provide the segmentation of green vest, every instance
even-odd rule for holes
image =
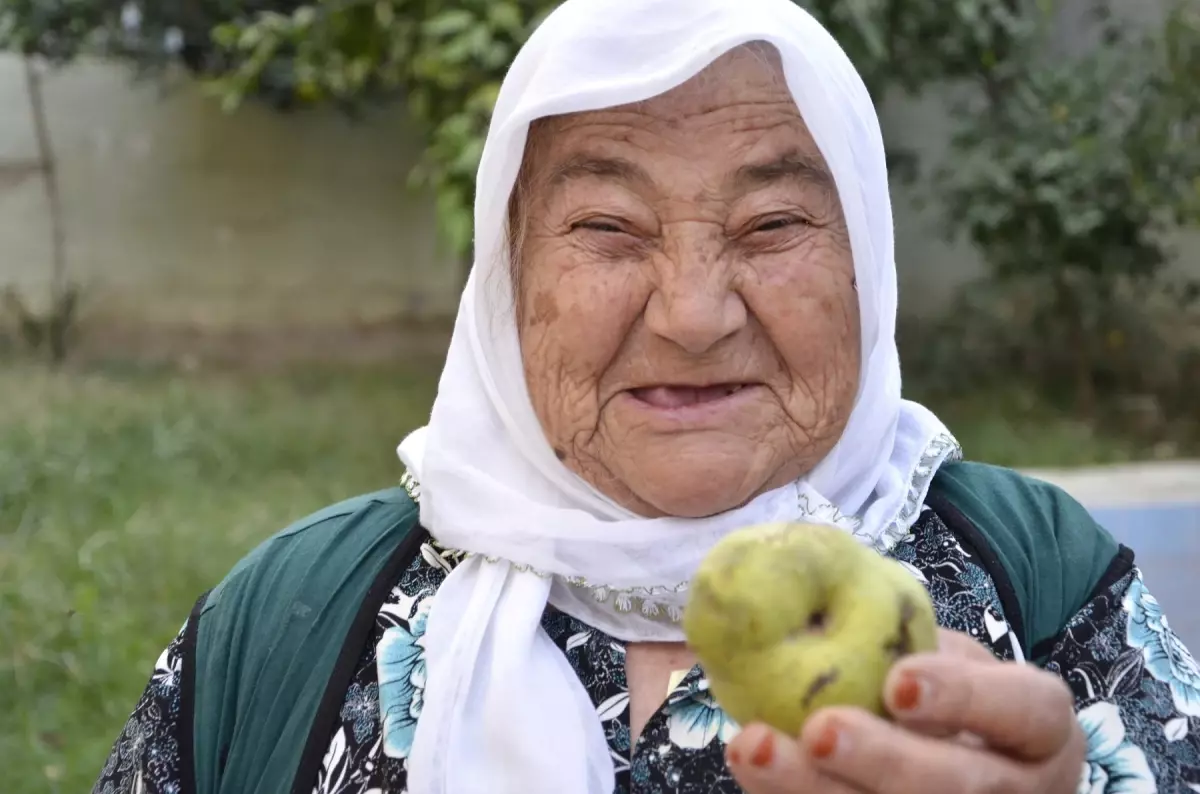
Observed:
[[[312,725],[331,724],[341,704],[347,682],[374,626],[375,615],[406,566],[418,552],[425,533],[416,530],[419,510],[403,489],[397,488],[345,501],[300,521],[265,542],[237,565],[221,583],[198,603],[187,628],[195,633],[193,675],[184,664],[184,711],[191,696],[195,794],[282,794],[292,790],[292,780],[303,781],[295,790],[310,794],[328,738],[312,732]],[[312,769],[300,768],[302,757]],[[321,746],[307,750],[310,741]]]
[[[418,526],[418,507],[403,488],[396,488],[345,501],[300,521],[263,543],[196,605],[184,639],[193,664],[184,664],[183,709],[192,731],[192,754],[182,753],[195,781],[195,794],[310,794],[329,738],[322,726],[332,726],[342,705],[345,690],[371,634],[377,611],[428,535]],[[927,503],[985,559],[979,561],[995,581],[1006,616],[1028,657],[1037,660],[1049,653],[1046,645],[1083,604],[1117,555],[1119,547],[1079,504],[1059,489],[1001,468],[971,463],[943,465],[931,485]]]

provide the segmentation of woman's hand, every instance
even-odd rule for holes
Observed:
[[[811,717],[798,740],[759,724],[748,725],[727,747],[728,766],[747,794],[895,794],[1002,792],[1041,794],[1073,794],[1077,789],[1085,756],[1085,739],[1076,719],[1071,694],[1060,678],[1032,666],[1002,663],[969,636],[943,630],[938,652],[906,657],[889,673],[884,698],[895,721],[890,723],[858,708],[828,708]]]

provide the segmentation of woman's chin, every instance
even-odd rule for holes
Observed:
[[[693,519],[700,519],[718,515],[739,506],[748,500],[721,502],[709,499],[685,499],[672,500],[664,500],[664,505],[654,507],[657,516]]]
[[[597,488],[636,513],[649,517],[700,518],[719,514],[743,505],[762,493],[801,474],[787,457],[764,440],[765,432],[751,433],[697,433],[668,435],[646,434],[639,437],[625,436],[619,446],[609,447],[615,454],[599,460],[604,477],[592,482]]]
[[[628,479],[631,492],[650,510],[639,510],[646,514],[687,518],[701,518],[719,514],[743,505],[765,490],[764,484],[756,482],[757,478],[747,478],[744,471],[733,475],[728,471],[715,476],[713,472],[702,467],[694,468],[676,463],[669,472],[659,471]]]

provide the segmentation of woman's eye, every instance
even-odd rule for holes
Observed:
[[[580,229],[608,233],[624,233],[625,229],[620,225],[617,222],[603,219],[594,219],[576,223],[572,225],[572,230]]]
[[[767,219],[757,224],[753,227],[752,231],[757,232],[769,232],[778,230],[802,223],[800,219],[793,217],[778,217]]]

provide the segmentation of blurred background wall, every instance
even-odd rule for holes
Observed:
[[[128,66],[84,60],[46,77],[46,110],[60,177],[69,274],[85,289],[88,318],[221,329],[269,324],[314,326],[371,324],[397,315],[452,312],[461,278],[452,258],[439,243],[433,199],[408,187],[407,176],[423,145],[401,107],[359,125],[332,109],[317,109],[293,118],[254,104],[228,115],[195,84],[180,82],[164,90],[149,82],[133,84]],[[0,284],[18,284],[32,297],[48,294],[52,258],[50,218],[22,64],[15,56],[0,53]]]

